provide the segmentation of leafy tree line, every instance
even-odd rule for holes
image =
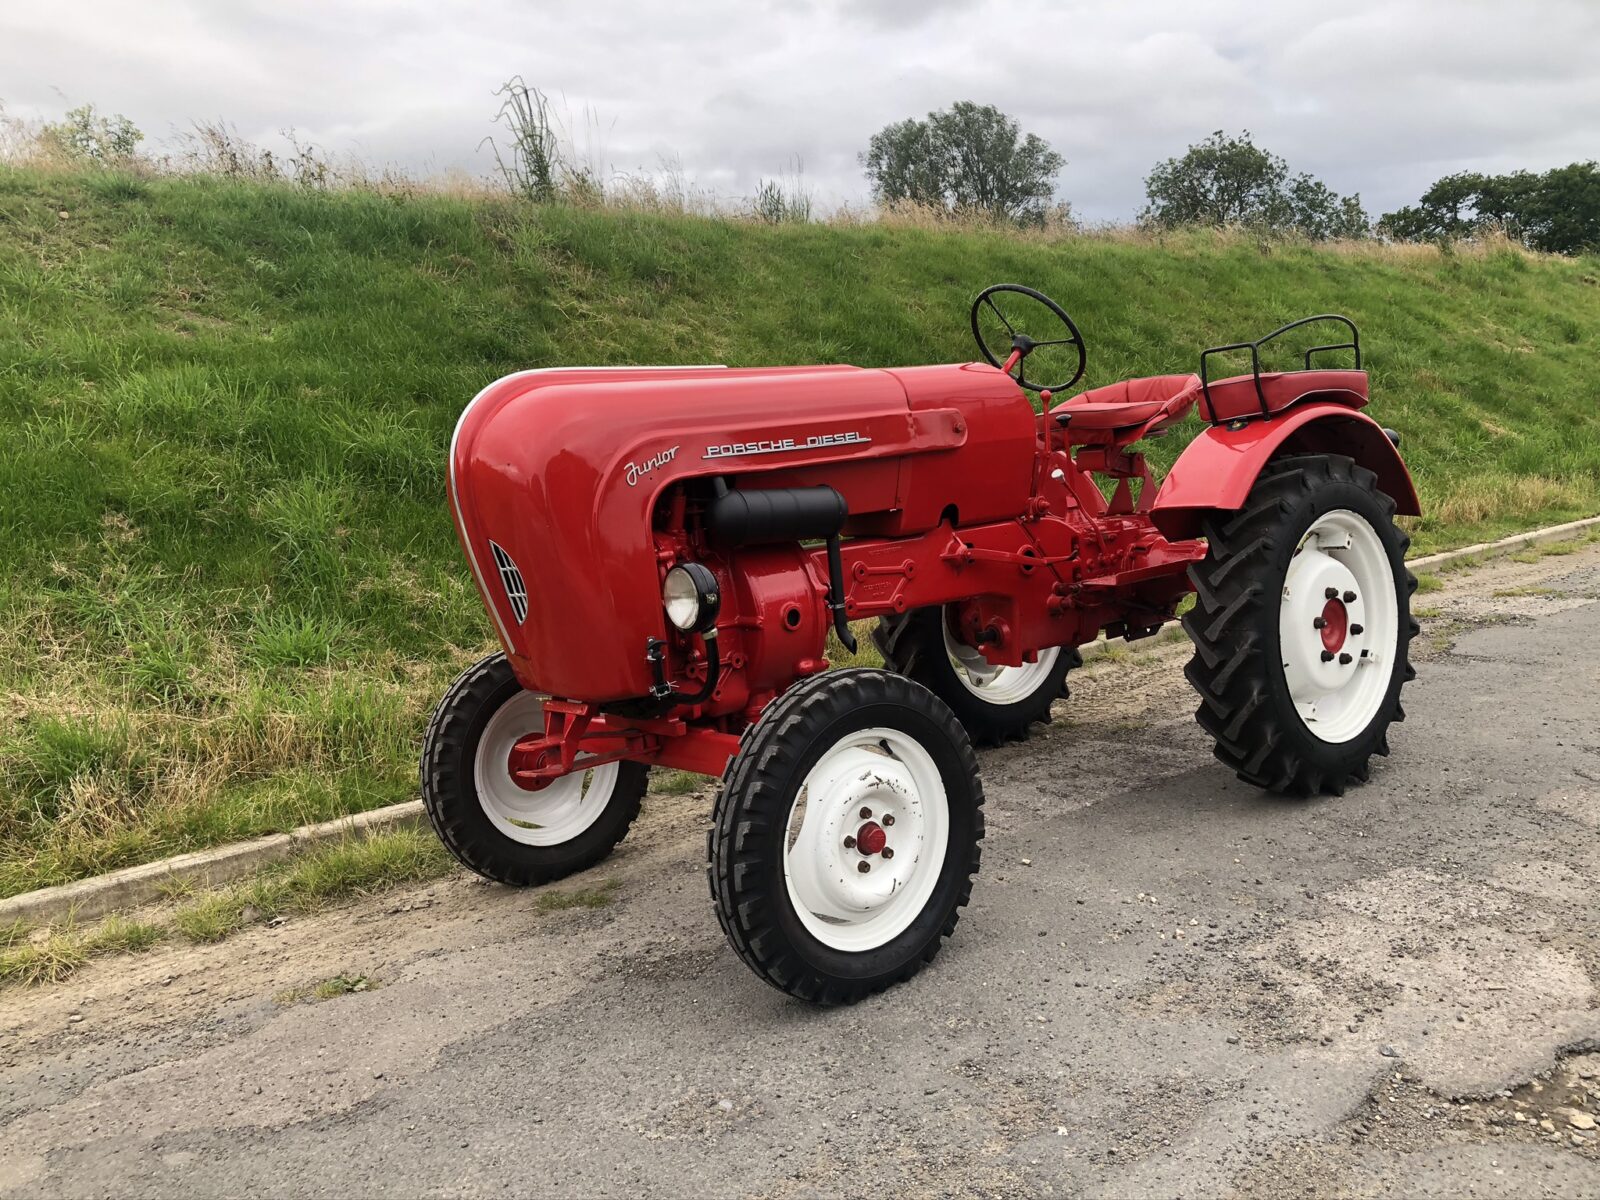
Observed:
[[[1070,213],[1070,206],[1055,200],[1055,180],[1066,160],[1036,134],[1023,134],[1017,121],[994,108],[963,101],[942,112],[890,124],[873,136],[860,160],[878,203],[910,202],[952,213],[974,213],[1005,222],[1031,223],[1051,212]],[[1146,181],[1148,204],[1140,218],[1160,227],[1245,225],[1271,231],[1296,231],[1316,239],[1366,236],[1371,223],[1357,196],[1341,196],[1308,174],[1291,175],[1285,160],[1254,145],[1248,132],[1234,138],[1218,131],[1180,156],[1157,164]]]
[[[1147,203],[1139,218],[1154,227],[1239,226],[1270,232],[1294,232],[1317,240],[1379,236],[1405,241],[1467,237],[1498,227],[1534,249],[1567,254],[1600,248],[1600,164],[1586,161],[1540,173],[1524,171],[1495,176],[1464,172],[1439,180],[1415,204],[1384,215],[1375,225],[1357,194],[1341,195],[1308,173],[1292,174],[1286,160],[1255,144],[1248,130],[1236,136],[1218,130],[1180,155],[1155,164],[1145,181]],[[1052,210],[1069,214],[1070,207],[1054,198],[1055,180],[1066,161],[1036,134],[1023,134],[1017,121],[993,107],[959,102],[946,111],[893,123],[874,135],[860,160],[880,204],[907,201],[953,213],[966,211],[1013,223],[1036,221]]]
[[[1600,248],[1600,164],[1590,160],[1539,173],[1520,171],[1502,175],[1459,173],[1441,178],[1424,193],[1418,204],[1382,216],[1378,231],[1399,240],[1436,240],[1468,236],[1487,228],[1498,227],[1535,249],[1559,253],[1573,253]]]
[[[1255,144],[1248,130],[1234,136],[1218,130],[1175,157],[1156,163],[1145,181],[1147,201],[1139,220],[1154,227],[1237,226],[1323,239],[1380,236],[1401,241],[1447,240],[1499,229],[1536,250],[1568,254],[1600,249],[1600,163],[1588,160],[1543,172],[1457,173],[1436,181],[1418,200],[1372,222],[1356,194],[1342,196],[1308,173],[1292,174],[1286,160]],[[943,110],[889,124],[872,137],[859,159],[879,203],[904,203],[1020,224],[1070,219],[1071,207],[1056,195],[1056,179],[1067,163],[1046,141],[994,106],[960,101]],[[516,76],[496,93],[504,99],[497,118],[509,135],[508,146],[489,141],[509,189],[539,203],[573,196],[604,199],[604,185],[588,168],[574,167],[564,155],[546,97]],[[144,135],[127,117],[82,105],[42,131],[43,140],[66,158],[104,166],[132,164]],[[811,220],[811,199],[801,190],[763,179],[751,204],[751,214],[769,222]],[[241,143],[223,126],[197,127],[198,162],[237,157]],[[314,150],[295,141],[293,178],[325,185],[329,168]],[[265,164],[251,174],[272,177],[280,172],[270,153],[247,148]]]
[[[993,106],[960,101],[945,111],[930,112],[925,120],[909,119],[890,124],[873,136],[860,160],[879,203],[907,202],[938,209],[979,213],[1001,220],[1025,222],[1042,218],[1053,198],[1055,177],[1065,165],[1065,159],[1036,134],[1022,134],[1018,122]]]
[[[1341,196],[1305,172],[1291,177],[1286,160],[1254,145],[1248,130],[1235,138],[1218,131],[1188,149],[1184,155],[1157,163],[1146,180],[1148,204],[1141,216],[1146,222],[1163,227],[1243,225],[1274,231],[1295,231],[1315,239],[1363,237],[1371,224],[1358,195]]]

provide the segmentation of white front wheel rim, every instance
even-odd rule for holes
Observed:
[[[967,690],[987,703],[999,706],[1012,704],[1031,698],[1050,678],[1061,651],[1060,647],[1051,647],[1040,651],[1036,662],[1013,666],[990,664],[979,649],[958,641],[951,633],[948,622],[941,622],[945,647],[958,678]]]
[[[1387,548],[1368,519],[1348,509],[1335,509],[1321,515],[1303,536],[1291,561],[1282,590],[1279,627],[1281,658],[1289,692],[1297,713],[1307,730],[1325,743],[1349,742],[1367,729],[1382,706],[1388,690],[1398,645],[1399,609],[1394,574]]]
[[[591,827],[606,809],[616,786],[620,764],[612,762],[586,770],[575,770],[534,792],[520,787],[511,775],[510,753],[520,739],[543,732],[542,697],[525,691],[515,694],[492,716],[480,738],[474,764],[474,781],[478,802],[496,830],[520,844],[549,847],[568,843]]]
[[[783,867],[788,898],[800,922],[815,939],[836,950],[860,953],[884,946],[904,932],[925,909],[942,875],[950,834],[949,803],[942,776],[930,753],[913,737],[896,729],[870,728],[848,734],[826,750],[802,782],[791,807],[785,835]]]

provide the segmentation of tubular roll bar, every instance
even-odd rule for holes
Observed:
[[[1208,359],[1211,355],[1248,349],[1251,353],[1252,373],[1262,416],[1269,416],[1270,412],[1261,379],[1260,351],[1262,347],[1288,331],[1318,322],[1339,322],[1350,330],[1350,341],[1309,347],[1304,354],[1304,369],[1310,370],[1313,354],[1348,349],[1353,350],[1355,359],[1354,369],[1361,370],[1362,359],[1357,327],[1351,319],[1339,314],[1321,314],[1300,319],[1283,325],[1256,341],[1235,343],[1206,349],[1201,356],[1201,383],[1211,424],[1217,423],[1209,389]]]

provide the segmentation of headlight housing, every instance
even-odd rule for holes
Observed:
[[[683,632],[705,632],[713,627],[720,608],[720,587],[714,574],[701,563],[688,562],[675,566],[665,576],[662,592],[663,603],[668,619],[673,626]]]

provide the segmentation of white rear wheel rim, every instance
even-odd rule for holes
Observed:
[[[1384,542],[1366,518],[1348,509],[1335,509],[1321,515],[1302,538],[1291,561],[1282,592],[1279,629],[1281,657],[1288,689],[1300,720],[1314,736],[1328,743],[1345,743],[1364,733],[1383,705],[1398,648],[1399,608],[1392,565]],[[1340,618],[1344,621],[1345,635],[1336,636]]]
[[[831,948],[852,953],[883,947],[904,932],[925,909],[941,877],[948,848],[950,825],[948,798],[941,774],[931,755],[916,739],[898,729],[872,728],[847,734],[826,751],[804,779],[791,807],[785,835],[784,874],[788,898],[807,933]],[[885,840],[884,850],[867,854],[855,839],[869,824],[877,827]]]
[[[614,762],[565,775],[536,792],[521,788],[511,776],[510,753],[520,739],[543,731],[542,697],[523,690],[509,699],[490,719],[480,739],[474,765],[474,783],[480,807],[497,830],[514,841],[531,846],[555,846],[569,842],[590,828],[606,809],[616,785],[620,765]]]
[[[1032,697],[1049,679],[1061,652],[1060,647],[1051,647],[1040,651],[1036,662],[1013,666],[997,666],[989,663],[978,649],[960,642],[952,635],[947,622],[941,621],[945,648],[958,678],[967,690],[987,703],[1003,707]]]

